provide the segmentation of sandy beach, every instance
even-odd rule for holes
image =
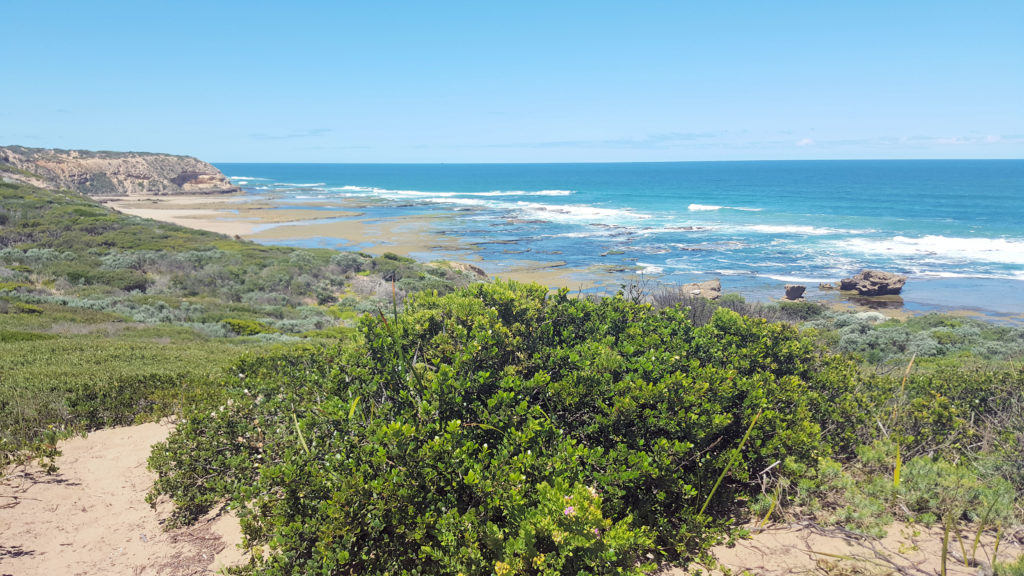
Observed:
[[[125,214],[177,224],[182,226],[234,236],[250,236],[264,226],[306,221],[322,217],[323,212],[312,210],[280,210],[267,203],[250,202],[245,195],[232,194],[230,195],[101,197],[96,199],[110,207]],[[354,217],[359,216],[358,212],[333,212],[335,216]]]
[[[214,196],[142,196],[97,198],[104,204],[122,213],[260,242],[301,241],[308,245],[361,251],[376,255],[389,252],[405,256],[483,264],[473,245],[453,236],[438,232],[443,226],[444,214],[388,220],[366,218],[357,208],[340,207],[338,203],[309,203],[307,209],[280,208],[268,201],[253,201],[244,194]],[[511,255],[507,261],[485,263],[489,276],[527,282],[534,282],[551,287],[567,287],[571,290],[585,290],[597,288],[618,289],[622,276],[606,270],[568,267],[565,262],[546,262],[515,258]]]
[[[446,222],[456,214],[443,209],[427,215],[411,215],[388,218],[370,217],[366,212],[378,207],[344,199],[304,203],[299,207],[274,197],[255,199],[247,194],[193,196],[142,196],[98,198],[107,206],[124,213],[264,243],[361,251],[376,255],[390,252],[426,261],[442,260],[475,264],[493,277],[538,283],[549,287],[600,293],[613,293],[629,282],[659,281],[658,276],[636,274],[639,268],[612,264],[575,267],[562,260],[530,259],[529,250],[509,250],[504,258],[485,257],[484,245],[503,241],[472,241],[448,232]],[[876,310],[892,318],[902,319],[934,310],[1010,324],[1024,324],[1024,313],[997,314],[971,307],[967,300],[983,294],[986,299],[1003,289],[991,282],[950,291],[945,281],[913,279],[905,291],[912,300],[905,306],[901,297],[889,297],[893,300],[849,298],[835,290],[821,291],[815,285],[808,288],[808,298],[839,310]],[[733,277],[722,279],[725,292],[735,291]],[[919,303],[923,293],[934,298],[934,303]],[[782,299],[781,287],[768,300]]]

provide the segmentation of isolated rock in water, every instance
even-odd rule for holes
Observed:
[[[164,154],[27,148],[19,146],[0,147],[0,172],[4,178],[46,188],[66,188],[91,196],[120,196],[227,193],[241,191],[214,166],[192,157]]]
[[[788,300],[796,300],[801,299],[807,287],[803,285],[788,285],[788,284],[784,286],[785,292],[785,298]]]
[[[834,290],[836,287],[831,283],[819,283],[819,290]]]
[[[877,270],[864,270],[853,277],[841,280],[840,290],[852,290],[863,296],[899,295],[908,277]]]
[[[721,283],[719,279],[716,279],[705,282],[688,284],[683,285],[680,289],[680,293],[690,296],[697,296],[712,300],[718,299],[721,295]]]

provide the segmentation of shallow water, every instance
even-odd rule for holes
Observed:
[[[306,207],[325,212],[359,210],[367,218],[391,220],[430,215],[444,216],[432,224],[432,231],[459,240],[465,252],[438,254],[425,244],[415,257],[460,256],[476,258],[487,272],[500,272],[514,262],[565,263],[564,268],[624,282],[638,273],[674,284],[721,277],[724,288],[758,301],[778,298],[785,283],[808,284],[808,298],[834,299],[836,294],[817,291],[818,282],[835,282],[864,268],[877,268],[910,276],[902,298],[911,310],[971,308],[990,314],[1024,315],[1024,160],[962,161],[916,161],[713,162],[683,163],[436,165],[221,164],[217,166],[255,198],[270,199],[283,209]],[[297,231],[294,239],[277,239],[276,243],[360,249],[347,238],[305,238]]]

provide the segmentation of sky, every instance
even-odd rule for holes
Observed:
[[[0,0],[0,145],[162,152],[191,155],[213,162],[569,162],[901,158],[1024,158],[1024,1],[681,1],[336,1],[246,2]]]

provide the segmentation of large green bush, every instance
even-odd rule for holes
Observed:
[[[760,472],[782,458],[813,464],[837,445],[847,445],[860,424],[852,368],[823,354],[788,326],[747,319],[723,308],[706,326],[694,327],[680,308],[659,311],[617,296],[594,302],[515,283],[477,285],[449,296],[420,295],[400,314],[362,318],[363,344],[348,348],[310,349],[243,361],[227,386],[230,400],[218,409],[190,412],[166,444],[156,446],[150,464],[160,474],[152,496],[168,493],[177,503],[176,520],[189,521],[226,497],[240,510],[251,543],[269,543],[270,554],[258,564],[266,574],[487,574],[604,574],[641,572],[645,553],[671,560],[690,559],[727,534],[727,518],[738,495],[750,493]],[[712,486],[728,470],[717,492]]]

